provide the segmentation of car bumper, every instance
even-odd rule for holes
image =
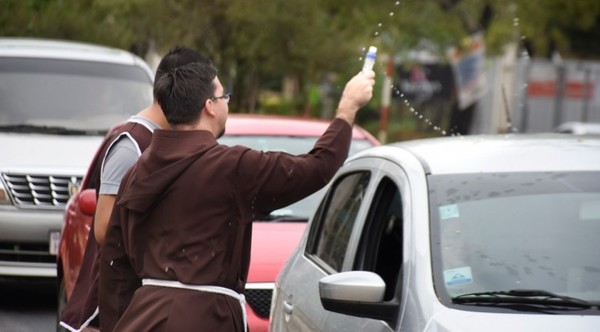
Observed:
[[[62,222],[62,210],[51,210],[19,209],[12,206],[8,207],[0,207],[0,276],[56,277],[56,254]]]

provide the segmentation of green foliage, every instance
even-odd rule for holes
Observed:
[[[499,54],[507,43],[530,43],[539,54],[545,54],[553,44],[563,54],[585,54],[586,50],[597,50],[596,43],[586,43],[581,36],[600,36],[600,0],[386,0],[374,1],[352,0],[68,0],[0,0],[0,35],[42,37],[87,41],[127,49],[143,56],[151,45],[155,45],[158,52],[162,54],[176,44],[191,46],[202,51],[219,66],[221,81],[235,93],[231,109],[248,112],[282,112],[294,114],[314,114],[315,102],[309,100],[311,86],[319,85],[324,78],[336,74],[337,94],[341,93],[345,81],[359,70],[364,52],[369,45],[376,45],[382,54],[399,54],[424,46],[444,59],[448,46],[461,46],[466,38],[476,31],[484,32],[487,55]],[[278,95],[275,103],[265,103],[260,92],[268,89]],[[291,97],[282,92],[286,87],[283,82],[293,82]],[[378,109],[379,90],[370,107]],[[379,65],[375,68],[381,75],[385,66]],[[578,50],[572,49],[572,41],[577,41]]]

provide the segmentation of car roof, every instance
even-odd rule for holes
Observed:
[[[323,134],[331,122],[331,120],[325,120],[312,118],[278,115],[250,114],[236,114],[230,113],[226,125],[226,135],[257,135],[280,136],[299,136],[318,137]],[[369,132],[356,125],[353,128],[353,139],[363,139],[371,141],[375,146],[380,144]]]
[[[146,63],[140,58],[132,53],[120,49],[80,42],[73,41],[33,38],[0,37],[0,57],[35,58],[60,59],[66,59],[97,62],[104,62],[128,65],[135,65],[140,66],[151,72]]]
[[[425,172],[429,174],[450,174],[496,172],[547,172],[600,170],[600,137],[568,135],[562,134],[500,134],[490,135],[456,136],[424,139],[394,143],[365,150],[357,154],[353,158],[359,158],[370,155],[383,157],[401,163],[400,159],[401,151],[409,153],[420,162]]]

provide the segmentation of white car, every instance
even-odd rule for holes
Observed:
[[[565,136],[560,134],[532,135],[512,135],[445,137],[396,143],[368,149],[350,158],[336,175],[297,248],[278,275],[272,302],[270,331],[283,331],[598,331],[600,324],[600,153],[600,137]]]
[[[56,257],[62,224],[64,207],[71,194],[78,186],[107,130],[152,103],[153,73],[144,61],[131,53],[117,49],[87,44],[63,41],[20,38],[0,38],[0,273],[0,277],[56,277]]]

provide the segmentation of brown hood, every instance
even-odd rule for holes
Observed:
[[[180,176],[200,157],[206,152],[218,144],[212,133],[205,131],[156,130],[153,135],[152,141],[149,147],[135,165],[130,176],[123,185],[125,186],[118,204],[131,210],[141,212],[147,211],[168,188]]]

